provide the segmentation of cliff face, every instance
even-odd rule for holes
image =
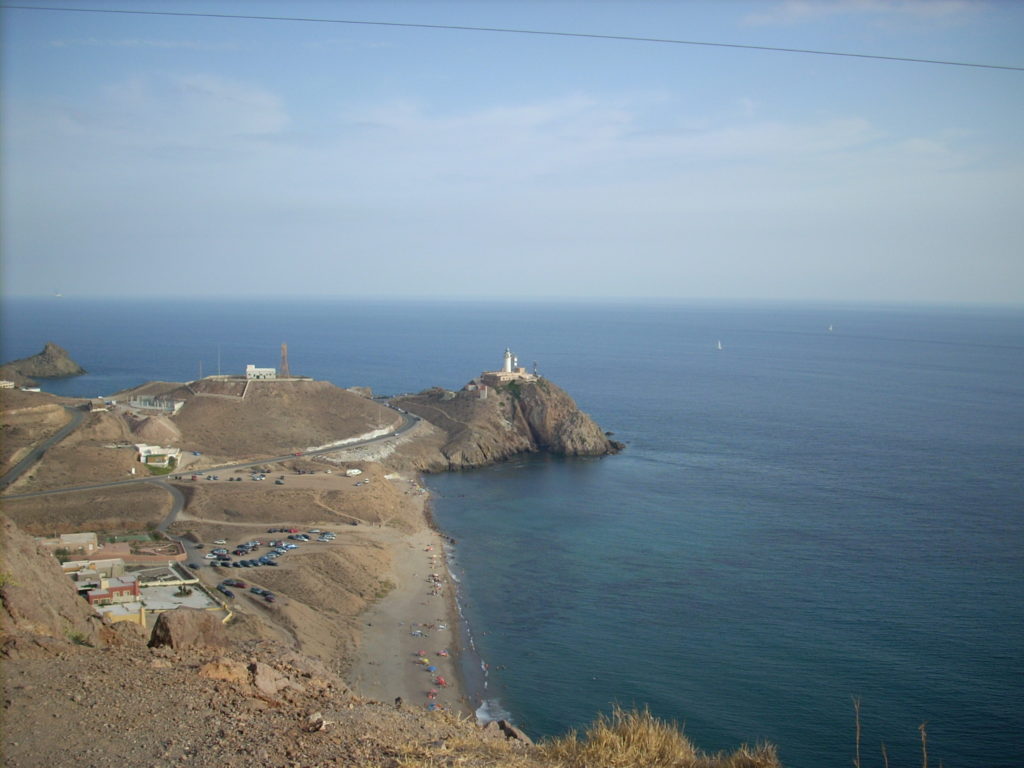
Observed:
[[[480,390],[449,391],[437,388],[392,400],[393,404],[421,417],[443,431],[446,439],[433,455],[420,456],[419,468],[430,471],[478,467],[506,459],[517,454],[545,451],[563,456],[597,456],[617,453],[624,446],[608,439],[601,429],[575,402],[566,392],[548,380],[516,382],[487,390],[485,397]]]
[[[36,355],[7,363],[0,367],[0,378],[12,381],[19,385],[30,385],[35,383],[32,379],[41,378],[58,378],[75,376],[87,373],[84,369],[72,360],[64,349],[51,342],[47,342],[42,351]]]
[[[23,651],[26,643],[42,648],[49,647],[57,651],[75,641],[100,646],[102,621],[78,595],[71,581],[63,573],[56,559],[40,549],[32,538],[22,532],[6,517],[0,517],[0,560],[3,564],[0,588],[0,654],[7,656]]]

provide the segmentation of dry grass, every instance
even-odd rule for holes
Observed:
[[[544,745],[542,749],[545,755],[553,764],[565,768],[781,768],[774,745],[742,746],[734,752],[709,755],[700,752],[683,733],[678,725],[655,718],[646,709],[626,711],[616,707],[610,716],[600,715],[582,734],[573,731]]]

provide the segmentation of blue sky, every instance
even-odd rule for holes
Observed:
[[[2,288],[4,295],[311,295],[536,299],[636,298],[1024,304],[1024,72],[668,44],[342,24],[17,10],[2,12]],[[515,28],[694,40],[1024,66],[1024,3],[956,0],[865,0],[750,2],[562,2],[558,0],[373,2],[93,1],[61,5]]]

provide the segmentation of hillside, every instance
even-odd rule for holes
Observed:
[[[2,407],[2,417],[0,421],[0,474],[7,471],[23,458],[35,444],[52,436],[66,424],[70,417],[57,398],[44,393],[24,392],[14,389],[0,390],[0,403]]]
[[[252,381],[244,388],[245,396],[210,391],[193,386],[168,384],[158,388],[148,384],[144,392],[152,396],[160,395],[185,400],[185,406],[170,420],[181,435],[182,447],[226,459],[282,455],[328,444],[374,431],[398,426],[402,421],[395,412],[373,401],[323,381],[298,380],[294,381]]]
[[[127,479],[134,468],[137,474],[147,472],[137,461],[136,442],[180,447],[191,469],[248,459],[286,455],[399,426],[402,420],[395,410],[326,382],[307,380],[251,382],[210,382],[205,380],[191,384],[156,381],[116,395],[117,404],[108,411],[91,411],[76,430],[46,452],[45,456],[11,487],[13,492],[23,493],[77,484]],[[75,401],[55,398],[46,394],[4,390],[2,426],[4,440],[0,454],[1,465],[8,469],[34,445],[57,431],[69,418],[61,404]],[[130,399],[141,396],[185,401],[183,408],[173,417],[129,406]]]

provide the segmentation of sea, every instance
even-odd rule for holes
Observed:
[[[765,740],[777,744],[784,765],[805,768],[851,764],[855,756],[855,701],[859,702],[862,764],[898,766],[920,765],[922,724],[931,766],[1004,768],[1024,765],[1024,309],[727,303],[555,303],[310,300],[91,300],[56,298],[6,300],[0,310],[2,359],[31,355],[53,340],[90,372],[78,378],[44,382],[46,392],[103,397],[151,379],[182,380],[280,363],[280,344],[287,343],[291,372],[390,395],[438,385],[456,390],[482,371],[498,368],[507,345],[524,365],[560,385],[626,448],[618,455],[580,460],[528,455],[489,468],[427,477],[437,524],[456,541],[451,556],[466,633],[465,674],[484,715],[509,717],[535,739],[581,728],[614,706],[637,707],[679,724],[699,747],[711,752]]]

